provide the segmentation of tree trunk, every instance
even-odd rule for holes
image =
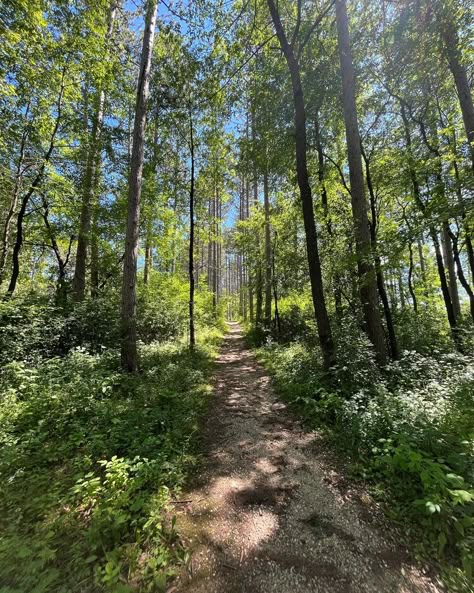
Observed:
[[[442,226],[442,242],[443,256],[448,273],[448,286],[454,313],[456,320],[459,318],[461,312],[455,265],[453,253],[453,249],[450,238],[450,230],[448,222],[444,222]]]
[[[416,296],[413,285],[413,280],[412,282],[414,265],[413,250],[412,244],[410,241],[409,246],[409,263],[408,282],[408,286],[412,301],[414,312],[417,313],[418,309],[417,301]]]
[[[64,82],[65,74],[65,70],[63,72],[60,89],[56,107],[56,118],[54,127],[52,132],[48,149],[33,181],[29,189],[22,198],[20,210],[17,217],[17,230],[15,242],[12,255],[12,273],[6,296],[8,298],[12,296],[15,291],[20,271],[20,267],[19,258],[23,243],[23,223],[29,201],[39,186],[42,180],[46,166],[50,159],[55,147],[55,141],[59,126],[62,114],[62,106],[65,86]]]
[[[272,251],[272,276],[273,284],[274,306],[274,316],[275,324],[277,331],[280,336],[281,333],[281,325],[278,304],[278,289],[276,271],[276,260],[277,234],[275,230],[275,238]]]
[[[192,114],[191,107],[189,113],[190,150],[191,172],[189,196],[189,218],[190,222],[189,245],[189,331],[190,347],[192,351],[195,346],[195,333],[194,310],[195,274],[194,269],[194,228],[195,224],[194,217],[194,196],[195,174],[195,155],[194,136]]]
[[[72,293],[75,301],[82,301],[85,296],[87,259],[90,238],[91,216],[96,186],[96,178],[99,161],[101,136],[104,116],[105,92],[102,88],[98,94],[91,134],[87,149],[86,163],[80,221],[74,274],[72,282]],[[112,36],[113,28],[118,6],[117,0],[112,0],[110,7],[105,41],[106,53]]]
[[[464,241],[466,246],[467,258],[470,270],[472,280],[474,283],[474,250],[472,242],[472,229],[466,214],[466,211],[462,189],[460,174],[458,164],[456,159],[454,159],[453,164],[456,186],[456,193],[458,205],[460,209],[462,222],[464,233]],[[455,131],[453,129],[453,151],[456,155],[457,147]]]
[[[423,240],[418,240],[417,244],[418,250],[418,254],[420,266],[422,281],[425,289],[426,291],[426,267],[425,258],[423,252]]]
[[[321,194],[321,201],[323,209],[324,220],[328,237],[331,242],[333,235],[332,222],[329,214],[328,197],[325,181],[325,159],[321,137],[319,123],[319,114],[317,111],[314,123],[316,146],[318,157],[318,178]],[[342,317],[342,306],[341,283],[341,279],[339,273],[336,273],[332,278],[334,299],[335,303],[336,317],[339,321]]]
[[[255,325],[258,329],[262,322],[263,312],[263,286],[261,265],[260,256],[260,231],[257,234],[257,254],[255,274]],[[256,171],[254,171],[253,190],[253,201],[256,209],[258,205],[258,181]]]
[[[122,367],[129,372],[137,371],[138,365],[136,327],[136,283],[140,209],[146,121],[146,106],[148,97],[152,55],[156,18],[157,0],[148,0],[146,8],[145,26],[138,82],[133,137],[129,183],[127,224],[125,247],[122,292],[121,323],[121,359]]]
[[[20,151],[16,169],[14,187],[9,209],[8,210],[3,227],[0,248],[0,285],[2,284],[4,277],[9,248],[11,224],[16,212],[21,185],[22,175],[22,168],[25,156],[26,144],[29,132],[28,116],[30,105],[28,102],[24,119],[25,119],[25,126],[22,135],[20,145]]]
[[[452,245],[453,257],[456,263],[457,272],[459,280],[468,295],[470,304],[470,311],[473,322],[474,320],[474,293],[465,276],[463,270],[460,257],[458,242],[458,238],[448,227],[448,231],[449,237],[452,241]]]
[[[375,257],[376,278],[379,295],[382,302],[387,328],[391,355],[394,360],[399,360],[399,353],[395,330],[389,301],[386,290],[383,272],[380,255],[378,254],[377,233],[377,228],[378,224],[376,206],[376,197],[372,181],[369,160],[362,148],[361,149],[365,164],[367,184],[369,192],[371,216],[370,231],[371,244]]]
[[[265,295],[264,318],[264,324],[267,328],[270,327],[271,321],[272,295],[272,272],[271,249],[270,226],[270,205],[269,198],[268,175],[267,166],[264,173],[264,208],[265,230]]]
[[[94,204],[92,219],[91,244],[90,273],[90,287],[91,295],[94,299],[98,294],[99,286],[99,210],[99,203]]]
[[[222,209],[222,202],[220,192],[217,199],[217,214],[216,227],[217,233],[216,256],[217,261],[216,264],[216,294],[217,302],[218,304],[221,296],[222,276],[222,250],[221,231]]]
[[[355,233],[357,262],[358,266],[360,300],[363,308],[366,332],[374,347],[379,362],[383,364],[386,360],[386,350],[384,334],[378,304],[376,276],[372,260],[371,245],[361,155],[361,149],[355,98],[355,77],[350,42],[346,4],[346,0],[336,0],[336,15],[338,35],[338,43],[343,89],[344,118],[345,122],[348,158],[351,189],[351,199]]]
[[[314,213],[311,188],[309,182],[307,159],[306,114],[299,66],[292,47],[288,41],[281,22],[274,0],[268,0],[269,9],[280,45],[286,59],[291,78],[293,95],[295,118],[295,143],[297,178],[300,192],[306,240],[308,262],[313,304],[325,369],[329,369],[335,363],[335,350],[325,300]]]
[[[430,233],[435,249],[437,267],[441,285],[441,289],[447,313],[448,320],[453,336],[455,343],[458,344],[457,323],[455,315],[445,271],[445,268],[438,236],[436,231],[432,226],[430,229]]]
[[[151,233],[147,228],[147,233],[145,246],[144,269],[143,281],[146,286],[149,282],[150,272],[152,265],[152,252],[151,237]]]
[[[49,220],[49,204],[45,196],[42,194],[43,211],[42,215],[52,248],[56,258],[58,266],[58,276],[56,290],[56,296],[55,301],[57,306],[65,307],[67,303],[67,295],[65,279],[66,279],[66,270],[69,260],[74,236],[71,236],[67,253],[65,258],[63,258],[52,227]]]
[[[218,261],[217,238],[217,232],[218,234],[217,226],[218,198],[217,194],[218,190],[216,184],[216,193],[214,197],[213,206],[213,234],[212,251],[213,279],[212,289],[213,293],[213,303],[214,313],[217,317],[218,289]]]
[[[398,290],[400,298],[400,306],[402,310],[404,309],[406,305],[404,288],[403,285],[402,274],[401,270],[400,270],[397,277],[398,286]]]
[[[459,349],[459,339],[456,320],[446,277],[444,264],[437,233],[432,224],[428,220],[429,224],[429,233],[435,249],[436,263],[441,286],[441,290],[454,343]],[[423,216],[427,219],[426,207],[421,198],[420,188],[413,162],[412,145],[408,119],[405,110],[403,102],[401,105],[401,114],[404,126],[405,137],[409,161],[409,172],[413,187],[413,196],[418,207]]]
[[[255,299],[255,327],[257,328],[261,325],[263,316],[263,284],[260,249],[261,249],[260,232],[258,231],[256,236],[257,248],[257,257],[255,263],[254,279]],[[254,160],[253,167],[253,204],[256,211],[259,203],[258,190],[258,177],[256,165]],[[252,105],[251,124],[252,143],[255,141],[255,110]]]
[[[466,69],[461,62],[460,56],[458,35],[454,25],[449,16],[440,15],[440,19],[441,33],[444,43],[446,55],[450,69],[454,79],[458,95],[460,105],[467,139],[469,144],[473,171],[474,169],[474,107],[468,78]]]

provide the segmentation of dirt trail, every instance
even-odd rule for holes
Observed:
[[[238,324],[230,324],[217,364],[215,379],[215,395],[207,428],[207,462],[193,489],[183,497],[191,503],[182,505],[178,515],[178,529],[193,552],[192,559],[177,584],[179,593],[433,593],[443,590],[410,563],[407,553],[388,537],[378,521],[372,520],[375,513],[369,500],[335,486],[339,481],[328,467],[319,451],[317,434],[304,431],[274,395],[269,378],[250,351],[245,348]]]

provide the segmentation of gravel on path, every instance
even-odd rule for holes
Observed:
[[[177,515],[178,532],[192,552],[191,559],[172,590],[177,593],[435,593],[443,591],[442,586],[411,562],[409,554],[397,541],[396,531],[373,518],[378,513],[368,497],[344,496],[334,484],[334,472],[328,468],[319,449],[317,434],[303,429],[274,394],[268,375],[244,344],[239,325],[231,322],[218,359],[214,382],[214,397],[205,431],[206,461],[192,488],[182,498],[192,501],[180,506]]]

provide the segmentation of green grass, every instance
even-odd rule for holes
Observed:
[[[141,349],[141,373],[128,376],[118,370],[118,353],[109,351],[96,356],[77,349],[64,357],[45,360],[32,367],[19,361],[5,365],[1,371],[0,440],[0,593],[49,593],[153,591],[164,591],[178,564],[187,559],[176,533],[169,502],[179,491],[188,473],[195,463],[200,420],[208,405],[210,389],[208,380],[220,332],[211,331],[201,337],[194,354],[182,343],[152,344]]]

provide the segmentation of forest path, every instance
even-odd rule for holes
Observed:
[[[441,591],[435,584],[412,565],[406,552],[375,517],[377,513],[367,497],[350,489],[347,481],[328,468],[318,444],[318,435],[304,430],[275,396],[268,375],[244,344],[238,323],[230,323],[217,363],[214,383],[215,393],[206,432],[206,462],[192,489],[182,496],[187,502],[178,505],[177,524],[179,532],[192,551],[192,558],[173,591],[184,593],[406,593]]]

